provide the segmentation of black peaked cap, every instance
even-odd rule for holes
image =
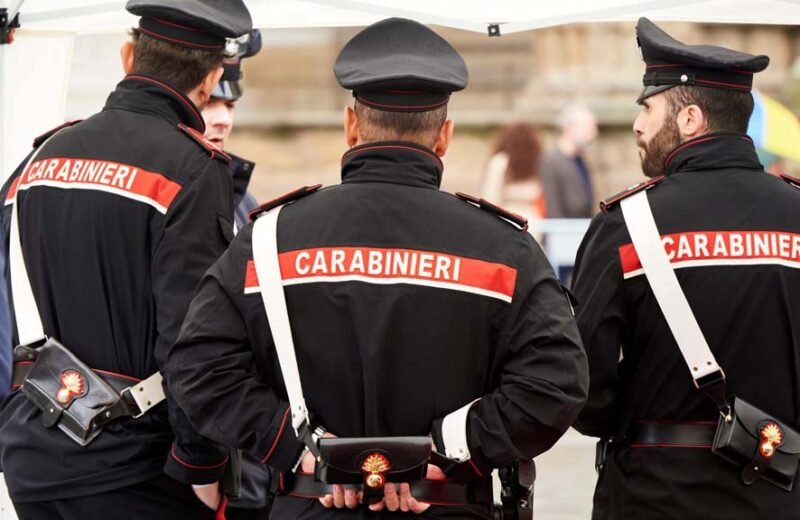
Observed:
[[[749,92],[752,88],[753,75],[764,70],[769,65],[769,57],[765,55],[754,55],[714,45],[687,45],[672,37],[647,18],[640,18],[636,26],[637,39],[646,67],[646,72],[643,78],[645,88],[639,98],[639,102],[648,97],[677,85],[692,85],[713,88],[730,89]]]
[[[342,87],[352,90],[356,98],[367,106],[388,111],[424,111],[434,109],[446,104],[451,93],[464,89],[468,81],[468,72],[463,59],[453,46],[429,28],[415,21],[401,18],[390,18],[376,23],[361,31],[348,42],[339,54],[334,65],[334,74]]]
[[[133,14],[141,17],[139,26],[139,30],[150,36],[179,45],[192,48],[215,50],[224,49],[226,39],[239,37],[249,32],[252,28],[252,21],[249,11],[242,0],[128,0],[126,9]]]

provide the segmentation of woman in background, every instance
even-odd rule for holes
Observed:
[[[523,122],[517,122],[501,129],[491,156],[486,165],[481,192],[483,198],[529,220],[540,219],[546,217],[546,205],[539,175],[539,167],[542,148],[537,132],[531,125]]]

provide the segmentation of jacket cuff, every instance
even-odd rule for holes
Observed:
[[[287,405],[285,410],[276,426],[276,434],[268,437],[269,441],[265,449],[258,455],[261,462],[269,465],[282,472],[288,472],[293,469],[306,445],[298,439],[292,425],[290,407]]]
[[[432,434],[436,448],[438,453],[442,454],[447,458],[459,462],[466,462],[471,458],[471,454],[467,437],[468,414],[471,408],[479,399],[476,399],[461,408],[434,422],[434,426]]]
[[[182,449],[177,443],[173,442],[163,470],[166,474],[176,480],[188,484],[209,484],[222,480],[229,458],[226,451],[210,450],[201,450],[203,453],[191,453],[187,450]]]

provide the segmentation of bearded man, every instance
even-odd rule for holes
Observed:
[[[574,427],[584,434],[601,438],[598,448],[599,477],[594,498],[594,519],[797,519],[800,491],[788,481],[781,488],[761,477],[761,464],[734,465],[718,456],[721,439],[717,433],[719,410],[708,394],[712,388],[721,404],[749,403],[782,426],[784,448],[791,452],[792,431],[800,427],[800,307],[792,298],[800,286],[800,182],[766,175],[746,131],[754,103],[750,92],[754,74],[766,68],[770,59],[710,45],[683,45],[645,18],[637,24],[637,37],[646,66],[640,113],[633,126],[643,171],[650,180],[601,203],[602,212],[594,219],[577,255],[573,290],[579,302],[577,319],[590,364],[590,396]],[[667,274],[674,276],[718,365],[708,386],[693,374],[682,356],[684,341],[675,342],[692,320],[666,321],[661,295],[651,288],[659,283],[642,254],[657,250],[662,243]],[[639,248],[627,210],[633,198],[648,200],[655,225],[653,249]],[[753,457],[757,457],[757,431],[749,432]],[[736,411],[729,407],[722,426]]]

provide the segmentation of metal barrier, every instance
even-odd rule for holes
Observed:
[[[591,221],[590,219],[542,219],[529,222],[529,230],[540,242],[554,270],[564,284],[568,284],[577,251]]]

